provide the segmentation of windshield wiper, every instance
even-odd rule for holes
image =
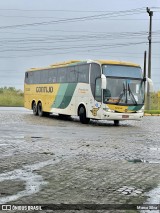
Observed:
[[[116,104],[120,104],[119,103],[124,95],[126,94],[127,96],[127,88],[126,90],[125,85],[123,82],[123,92],[121,92],[120,96],[117,98],[119,99],[118,102],[114,103]],[[128,83],[128,90],[132,98],[136,105],[138,105],[138,104],[130,88],[130,86]],[[127,103],[127,102],[126,101],[126,103]]]
[[[138,104],[130,88],[129,82],[128,84],[128,90],[131,95],[131,96],[134,101],[137,106]]]

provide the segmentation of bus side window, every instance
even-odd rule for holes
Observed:
[[[97,78],[96,80],[95,91],[95,100],[101,102],[102,100],[102,96],[101,83],[101,78]]]
[[[41,70],[40,73],[40,82],[38,83],[44,84],[48,83],[48,70]]]
[[[33,84],[34,80],[33,77],[34,79],[34,72],[32,71],[31,70],[28,74],[28,82],[29,84]]]
[[[80,65],[76,68],[79,68],[77,69],[78,77],[78,82],[87,83],[89,82],[89,64],[85,64],[87,65]]]
[[[34,79],[33,82],[34,84],[38,84],[40,81],[40,71],[34,71],[34,77],[33,75]]]
[[[53,68],[55,69],[49,69],[48,72],[48,83],[56,83],[57,81],[57,69]]]
[[[28,76],[28,72],[25,73],[25,77],[27,80]]]
[[[67,82],[70,83],[76,83],[77,81],[77,73],[74,66],[70,66],[72,67],[68,67],[67,76]]]
[[[28,83],[28,72],[26,72],[25,75],[25,83],[29,84]]]
[[[65,68],[58,68],[57,77],[57,82],[60,83],[66,83],[67,79],[66,81],[67,72],[67,69]]]

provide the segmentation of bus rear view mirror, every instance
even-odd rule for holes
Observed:
[[[107,84],[107,80],[105,75],[103,73],[101,76],[101,87],[102,89],[106,89]]]
[[[154,92],[153,85],[153,81],[149,78],[147,78],[148,85],[149,87],[149,91],[150,93]]]

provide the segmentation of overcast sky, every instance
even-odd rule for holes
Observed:
[[[146,10],[147,6],[154,12],[153,19],[152,56],[152,77],[154,84],[155,90],[160,90],[160,0],[68,0],[36,0],[32,1],[26,0],[0,0],[0,76],[0,87],[7,86],[13,86],[19,89],[23,89],[24,78],[24,74],[26,70],[32,67],[44,67],[57,62],[76,59],[80,60],[89,59],[108,59],[134,62],[140,64],[143,68],[143,52],[148,49],[149,16]]]

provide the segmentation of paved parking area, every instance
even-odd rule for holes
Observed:
[[[146,117],[141,121],[123,121],[119,127],[114,127],[113,122],[101,121],[91,121],[89,125],[82,125],[77,118],[72,118],[68,120],[61,119],[57,116],[51,116],[47,118],[41,118],[33,116],[31,111],[26,110],[22,108],[1,108],[0,113],[0,160],[0,204],[8,203],[17,204],[55,204],[59,203],[82,204],[88,203],[119,204],[138,204],[146,202],[149,197],[148,192],[152,189],[156,188],[160,183],[160,117],[153,116]],[[96,211],[95,212],[107,212],[104,210]],[[93,212],[90,210],[78,212]],[[129,212],[127,209],[119,212]],[[111,210],[108,212],[115,212],[115,210]],[[43,212],[51,212],[47,210]]]

